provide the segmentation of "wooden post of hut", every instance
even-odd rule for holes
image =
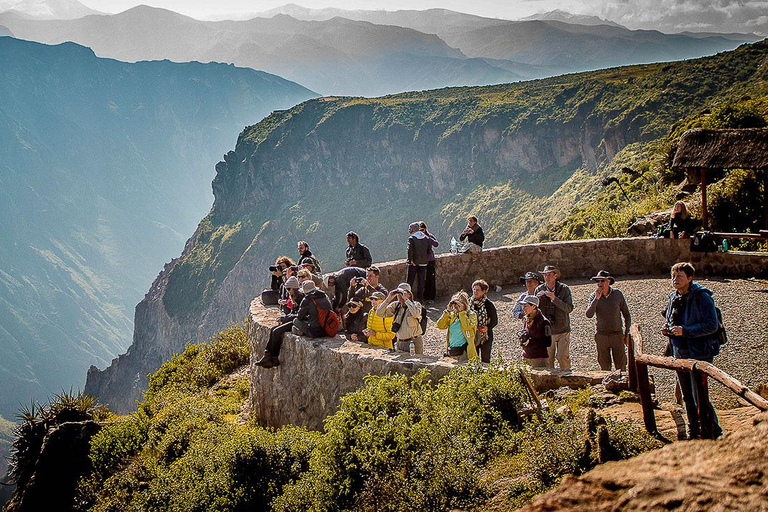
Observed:
[[[704,129],[693,129],[685,132],[681,138],[673,162],[673,168],[686,171],[689,182],[700,184],[702,205],[702,222],[704,229],[709,229],[710,222],[707,203],[707,171],[742,169],[757,170],[763,173],[762,181],[764,198],[763,202],[765,229],[768,229],[768,129],[734,129],[726,130]],[[761,184],[756,182],[756,187]]]

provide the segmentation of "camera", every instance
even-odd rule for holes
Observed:
[[[518,339],[521,346],[526,346],[528,342],[529,342],[531,338],[530,334],[526,331],[520,331],[518,334]]]
[[[399,322],[393,322],[391,330],[394,333],[398,332],[401,326],[401,323]]]
[[[282,271],[282,266],[280,265],[273,265],[268,267],[270,272]]]
[[[363,283],[364,279],[365,278],[359,277],[357,277],[353,279],[353,283],[357,285],[359,285]]]

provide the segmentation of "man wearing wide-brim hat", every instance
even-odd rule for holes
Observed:
[[[536,288],[536,294],[540,301],[539,308],[547,319],[551,322],[551,334],[552,342],[548,350],[549,354],[548,367],[554,368],[556,359],[560,369],[570,369],[570,355],[569,351],[570,339],[570,314],[574,309],[571,291],[569,287],[559,281],[561,274],[558,268],[552,265],[547,265],[539,272],[544,278],[544,283]]]
[[[621,291],[612,287],[615,280],[607,270],[601,270],[590,279],[596,282],[596,289],[589,299],[589,304],[586,310],[586,317],[591,318],[596,315],[596,328],[595,339],[598,362],[602,370],[611,371],[612,361],[615,368],[626,372],[625,338],[629,331],[631,323],[631,316],[625,299]]]

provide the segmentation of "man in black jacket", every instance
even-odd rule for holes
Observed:
[[[365,269],[372,265],[372,258],[369,249],[364,245],[359,243],[359,237],[354,231],[350,231],[346,236],[349,246],[346,251],[346,257],[345,264],[349,267],[359,267]]]
[[[411,223],[409,226],[409,236],[407,244],[407,282],[413,289],[414,281],[417,280],[417,284],[414,295],[416,301],[423,302],[427,266],[429,262],[429,252],[431,247],[431,243],[428,237],[419,228],[419,223]]]
[[[306,241],[302,240],[297,243],[297,249],[299,254],[299,258],[298,262],[300,266],[305,260],[310,260],[312,263],[314,269],[311,271],[312,273],[322,275],[322,270],[320,264],[318,260],[313,254],[310,250],[309,244]]]

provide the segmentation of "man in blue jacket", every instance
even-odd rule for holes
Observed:
[[[718,320],[714,301],[712,297],[713,292],[693,280],[695,269],[690,262],[681,262],[672,266],[671,271],[672,285],[676,290],[670,295],[665,314],[666,321],[661,332],[670,338],[675,358],[693,359],[712,363],[714,357],[719,353]],[[689,424],[689,438],[718,438],[722,433],[714,408],[709,400],[707,377],[706,373],[678,371],[678,376]],[[700,396],[699,390],[703,391]]]

